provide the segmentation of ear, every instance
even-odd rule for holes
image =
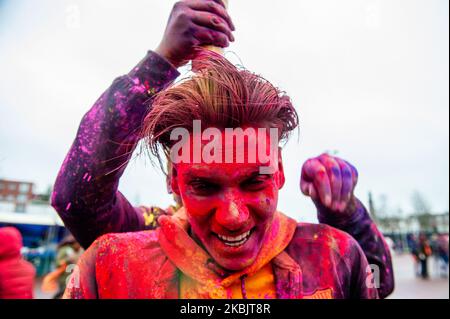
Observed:
[[[280,189],[284,186],[285,182],[285,180],[284,169],[282,161],[282,150],[280,146],[278,149],[278,171],[277,176],[278,188]]]
[[[174,165],[170,165],[170,170],[167,178],[170,179],[170,187],[172,192],[170,193],[174,193],[179,196],[180,196],[180,194],[178,182],[178,176],[176,168]]]
[[[168,162],[167,169],[167,173],[166,180],[167,190],[169,194],[173,194],[173,198],[178,207],[180,207],[183,205],[182,202],[181,197],[179,193],[178,181],[172,177],[177,176],[177,172],[173,166],[172,163]]]
[[[172,180],[171,182],[172,173],[170,172],[168,172],[166,176],[166,186],[168,194],[173,194],[172,185],[171,186]]]

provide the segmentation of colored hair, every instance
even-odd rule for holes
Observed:
[[[167,156],[172,145],[176,142],[170,139],[171,131],[176,128],[184,128],[192,132],[193,120],[201,120],[202,127],[234,128],[252,125],[278,129],[280,141],[286,141],[291,133],[298,125],[298,115],[288,96],[262,77],[245,69],[240,69],[219,54],[206,50],[201,50],[193,63],[197,72],[194,75],[167,89],[158,93],[153,101],[152,109],[145,119],[142,132],[145,145],[161,164],[161,151]]]

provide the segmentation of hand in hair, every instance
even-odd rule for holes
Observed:
[[[232,33],[235,29],[232,21],[226,10],[222,0],[184,0],[176,3],[173,8],[161,43],[155,51],[169,61],[176,67],[182,66],[195,57],[196,52],[195,47],[198,46],[211,45],[224,48],[229,46],[229,43],[235,41]]]
[[[321,156],[307,160],[303,166],[302,171],[300,185],[301,191],[307,196],[311,197],[319,211],[327,211],[332,213],[345,214],[351,215],[356,209],[356,199],[354,195],[354,189],[357,183],[358,175],[357,169],[347,162],[339,158],[331,156],[327,154],[322,154]]]

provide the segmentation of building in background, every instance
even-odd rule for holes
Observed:
[[[32,182],[18,181],[14,181],[10,180],[0,179],[0,203],[10,203],[14,205],[14,212],[25,213],[27,205],[35,198],[33,191],[34,184]]]
[[[449,234],[449,212],[439,214],[435,213],[425,214],[415,214],[404,217],[393,216],[383,217],[378,217],[376,221],[381,231],[385,234],[412,234],[425,233],[430,234],[434,233],[445,234]]]

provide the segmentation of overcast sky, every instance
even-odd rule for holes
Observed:
[[[309,199],[300,194],[299,183],[301,165],[308,158],[331,150],[355,165],[361,174],[357,194],[366,204],[368,191],[372,191],[376,200],[385,195],[390,211],[402,210],[406,214],[412,212],[411,195],[416,189],[423,194],[436,212],[448,211],[449,203],[449,2],[445,0],[277,0],[230,0],[230,12],[236,25],[236,41],[228,50],[227,57],[264,76],[291,96],[300,115],[301,137],[293,136],[283,152],[287,183],[281,193],[279,209],[303,221],[315,221],[315,210]],[[37,0],[0,0],[0,178],[33,181],[41,192],[54,182],[59,168],[74,138],[82,116],[116,77],[127,72],[150,50],[158,45],[174,1],[148,0]],[[131,162],[119,186],[133,204],[169,205],[170,197],[166,194],[163,175],[144,158],[136,158]]]

